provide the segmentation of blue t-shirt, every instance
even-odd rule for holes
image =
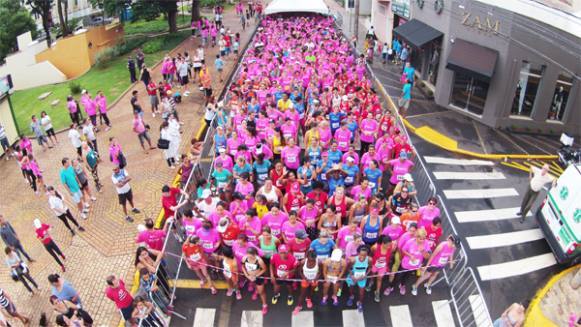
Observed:
[[[224,63],[222,59],[221,58],[217,58],[216,60],[215,58],[215,66],[217,70],[219,70],[223,69],[224,65]]]
[[[225,136],[220,136],[219,134],[215,134],[214,136],[215,148],[217,152],[219,149],[220,148],[226,148],[227,144],[227,140]]]
[[[415,68],[411,67],[408,67],[404,68],[404,72],[403,72],[406,76],[407,79],[411,82],[415,81],[414,80],[414,78]]]
[[[333,131],[334,131],[340,128],[340,124],[341,120],[345,115],[345,114],[341,112],[335,113],[336,112],[331,112],[329,115],[330,126]]]
[[[311,191],[311,180],[313,172],[312,171],[311,166],[307,167],[303,166],[300,166],[297,171],[297,177],[301,179],[302,179],[302,175],[304,174],[307,176],[307,180],[308,182],[300,186],[301,192],[302,192],[306,194],[307,193]]]
[[[65,169],[61,169],[60,174],[61,182],[66,185],[71,192],[75,193],[80,191],[80,188],[76,178],[76,175],[72,166],[69,166],[69,167]]]
[[[330,150],[329,152],[328,150],[328,160],[333,164],[337,164],[341,162],[342,156],[343,155],[341,151],[339,150],[334,151]]]
[[[351,166],[345,165],[343,165],[343,170],[348,174],[345,178],[345,183],[348,187],[354,184],[356,180],[356,176],[359,172],[359,167],[355,165]]]
[[[409,83],[405,83],[402,89],[403,95],[403,99],[406,100],[411,100],[411,84]]]
[[[63,284],[62,288],[59,292],[54,286],[51,287],[51,291],[52,295],[56,296],[59,300],[64,301],[64,300],[72,302],[76,304],[81,305],[81,301],[79,296],[77,303],[76,301],[76,303],[72,301],[73,298],[78,295],[77,292],[73,287],[68,281],[64,281]]]
[[[377,168],[373,169],[367,167],[364,171],[365,174],[370,183],[370,185],[374,191],[375,193],[379,187],[378,183],[379,179],[382,175],[382,171]]]
[[[329,196],[332,196],[334,193],[335,189],[339,186],[345,186],[344,178],[342,176],[338,178],[328,178]]]
[[[356,121],[352,121],[354,122],[347,123],[347,127],[351,132],[352,134],[351,138],[351,142],[353,142],[354,141],[355,133],[358,129],[358,125]]]
[[[332,164],[328,161],[325,163],[321,160],[319,160],[316,165],[317,168],[321,168],[321,172],[318,176],[318,180],[323,182],[327,181],[326,173],[332,168]]]
[[[264,159],[262,165],[255,161],[253,164],[253,168],[255,172],[257,180],[261,182],[261,183],[265,181],[268,176],[269,171],[271,164],[269,160],[268,159]]]
[[[244,173],[249,173],[252,171],[252,167],[247,163],[245,163],[244,166],[240,167],[238,164],[234,165],[233,170],[233,171],[237,173],[238,175],[239,176]]]
[[[306,152],[311,162],[316,162],[320,160],[321,158],[321,149],[320,147],[316,148],[313,148],[309,147]]]
[[[310,248],[315,251],[318,257],[324,257],[322,258],[330,257],[331,253],[333,250],[335,246],[335,242],[331,239],[330,239],[324,244],[321,243],[319,239],[316,239],[311,243]]]

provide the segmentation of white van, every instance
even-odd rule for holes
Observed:
[[[581,260],[581,165],[569,165],[562,175],[558,179],[557,185],[549,190],[546,197],[537,213],[537,220],[544,233],[547,240],[559,263],[566,264],[570,263],[575,264]]]

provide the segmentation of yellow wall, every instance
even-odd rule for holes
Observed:
[[[14,123],[7,98],[0,99],[0,122],[5,129],[6,135],[10,144],[13,144],[18,139],[18,135],[16,127]],[[0,155],[4,154],[2,147],[0,147]]]
[[[49,61],[67,76],[68,79],[75,78],[83,74],[91,68],[95,61],[95,57],[97,53],[109,47],[114,45],[122,39],[124,34],[123,28],[121,24],[109,26],[101,26],[95,27],[81,34],[70,36],[66,38],[58,40],[54,46],[36,55],[36,62]]]

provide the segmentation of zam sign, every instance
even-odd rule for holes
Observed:
[[[487,33],[495,34],[499,33],[500,24],[500,20],[493,20],[487,17],[483,20],[478,15],[474,15],[469,12],[465,12],[462,16],[461,24],[467,26],[480,30]]]

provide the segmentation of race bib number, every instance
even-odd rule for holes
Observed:
[[[398,175],[397,178],[398,181],[402,181],[403,179],[403,175]]]
[[[332,128],[335,129],[339,128],[340,126],[341,125],[337,122],[333,122],[331,125]]]
[[[223,182],[218,182],[217,184],[218,188],[222,189],[226,187],[227,183]]]
[[[273,236],[279,236],[281,232],[281,230],[279,229],[272,229],[271,232]]]
[[[370,181],[369,184],[369,185],[371,188],[375,188],[376,184],[376,183]]]
[[[231,247],[234,241],[235,240],[224,240],[224,242],[226,245]]]
[[[366,234],[366,238],[372,239],[377,238],[378,233],[376,232],[367,232]]]
[[[267,178],[268,174],[266,173],[260,173],[259,175],[258,173],[258,178],[263,181]]]
[[[336,276],[327,276],[327,280],[331,283],[336,283],[338,281],[338,277]]]
[[[353,235],[346,235],[344,239],[346,243],[353,241],[353,237],[354,239]]]
[[[248,272],[249,271],[254,271],[258,270],[258,265],[254,263],[246,263],[245,266]]]
[[[342,141],[338,143],[338,146],[342,148],[347,147],[347,142],[343,141]]]
[[[354,277],[358,279],[364,277],[365,277],[366,273],[365,271],[355,271],[354,273]]]
[[[287,162],[290,163],[295,163],[296,161],[296,157],[294,156],[289,156],[291,157],[287,157]]]
[[[190,260],[198,262],[196,261],[199,261],[201,259],[201,255],[198,253],[196,253],[189,256]]]
[[[328,256],[330,255],[317,255],[317,259],[320,261],[322,261],[330,257]]]
[[[401,214],[402,212],[403,214],[404,208],[405,207],[397,207],[396,210],[396,212]]]
[[[285,139],[292,138],[292,134],[290,133],[283,133],[283,136]]]
[[[441,265],[445,265],[448,261],[448,257],[440,257],[438,261],[439,264]]]
[[[224,276],[227,278],[231,278],[232,276],[232,272],[228,269],[225,268],[223,272]]]
[[[377,261],[375,265],[376,268],[382,268],[386,267],[386,262],[382,260],[381,261]]]
[[[277,269],[277,276],[282,278],[286,278],[288,273],[287,271],[279,269]]]
[[[203,245],[202,245],[204,249],[208,249],[209,250],[213,249],[214,247],[213,243],[209,243],[205,242],[207,243],[203,243]]]
[[[303,259],[305,256],[305,252],[294,252],[293,254],[296,259],[299,260]]]
[[[251,243],[252,242],[256,241],[256,236],[253,234],[247,234],[248,239]]]
[[[345,183],[352,184],[354,182],[354,178],[351,176],[347,176],[345,179]]]
[[[409,264],[413,266],[418,266],[420,262],[420,260],[415,258],[413,258],[409,260]]]

